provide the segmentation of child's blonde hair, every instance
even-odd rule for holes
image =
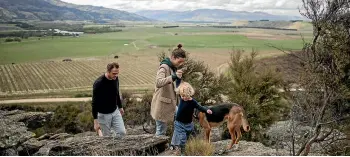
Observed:
[[[177,91],[177,95],[178,94],[181,96],[185,97],[189,97],[193,96],[195,92],[192,86],[187,82],[182,81],[177,89],[176,93]]]

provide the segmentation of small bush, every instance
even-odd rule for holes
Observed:
[[[81,107],[83,108],[82,112],[78,114],[75,120],[77,122],[77,126],[78,126],[84,131],[93,131],[93,125],[94,125],[93,123],[94,119],[92,115],[92,108],[90,104],[86,105],[82,105]]]
[[[123,116],[124,120],[127,125],[143,125],[143,124],[152,120],[153,120],[150,114],[150,110],[152,98],[152,93],[145,93],[140,102],[137,101],[136,98],[131,98],[131,95],[126,93],[124,93],[123,96],[124,101],[123,101],[125,105],[124,104],[125,115]]]
[[[213,156],[215,151],[215,150],[214,146],[209,143],[208,144],[205,140],[198,138],[190,138],[187,142],[185,149],[185,155],[188,156]]]
[[[15,40],[11,38],[7,38],[6,37],[5,42],[13,42]]]
[[[17,37],[13,39],[13,40],[17,42],[21,42],[21,39]]]
[[[55,110],[54,113],[52,120],[45,125],[44,128],[47,132],[55,133],[64,132],[73,134],[80,133],[86,131],[91,131],[93,128],[93,120],[91,110],[91,103],[86,103],[78,105],[67,104],[58,106]]]
[[[75,95],[76,98],[87,97],[92,97],[92,94],[88,93],[79,93]]]
[[[39,128],[38,128],[34,130],[31,131],[36,134],[34,135],[37,137],[39,137],[45,134],[46,132],[45,128],[43,127]]]
[[[5,42],[21,42],[21,39],[17,37],[13,38],[7,38],[6,37]]]

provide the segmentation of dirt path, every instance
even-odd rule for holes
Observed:
[[[0,104],[6,104],[23,103],[34,103],[51,102],[83,102],[90,101],[91,99],[91,97],[85,97],[81,98],[47,98],[31,99],[26,99],[10,100],[4,100],[0,101]]]
[[[135,42],[132,42],[132,43],[136,50],[140,50],[139,49],[136,45]]]

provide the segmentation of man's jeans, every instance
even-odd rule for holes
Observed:
[[[122,136],[126,135],[126,132],[122,116],[118,108],[113,113],[107,114],[98,113],[98,120],[103,136],[114,136],[114,137],[118,136]]]

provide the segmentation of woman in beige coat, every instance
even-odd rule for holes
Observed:
[[[177,49],[174,49],[172,53],[170,58],[168,57],[163,60],[160,64],[159,68],[157,72],[156,81],[155,93],[153,95],[151,106],[151,114],[152,118],[156,121],[156,135],[165,135],[167,128],[167,123],[173,122],[177,104],[178,104],[178,97],[175,91],[175,81],[181,79],[183,71],[176,69],[180,66],[185,62],[186,52],[182,49],[182,45],[179,44]]]

